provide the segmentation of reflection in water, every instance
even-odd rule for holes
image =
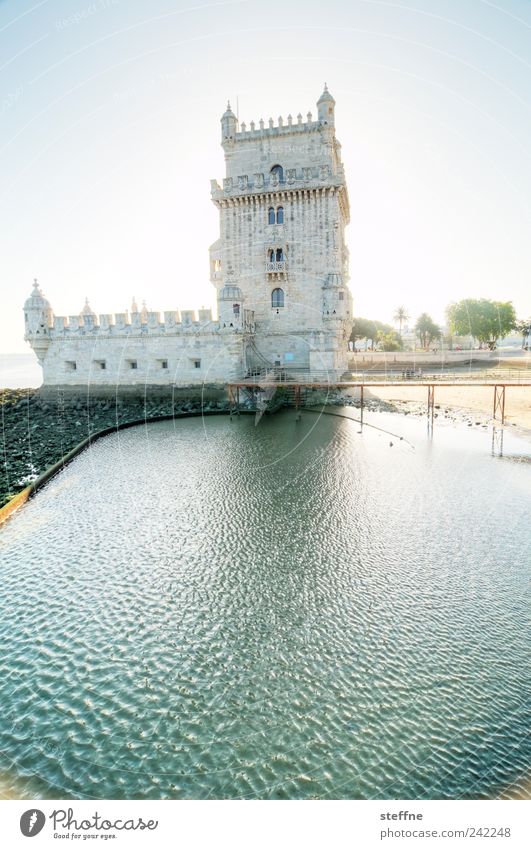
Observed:
[[[433,442],[427,440],[425,423],[396,416],[364,414],[379,430],[339,418],[306,414],[297,422],[293,412],[263,418],[256,428],[253,416],[184,420],[128,430],[93,445],[3,528],[0,615],[1,672],[0,769],[13,775],[14,793],[46,797],[153,798],[427,798],[493,795],[526,771],[530,758],[529,570],[521,555],[531,540],[528,518],[529,470],[522,464],[493,463],[486,434],[440,427]],[[527,446],[512,440],[521,455]]]
[[[492,448],[491,450],[492,456],[503,457],[503,451],[504,429],[503,427],[497,427],[493,424],[492,431]]]

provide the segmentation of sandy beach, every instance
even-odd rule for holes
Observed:
[[[444,387],[435,385],[435,414],[439,415],[448,411],[458,419],[472,420],[472,424],[492,421],[494,388],[490,387]],[[428,390],[426,386],[391,386],[373,388],[365,387],[365,399],[379,399],[396,407],[397,411],[421,414],[426,412]],[[517,429],[523,435],[531,439],[531,386],[511,386],[506,388],[505,419],[506,426]],[[357,397],[360,392],[350,393]]]

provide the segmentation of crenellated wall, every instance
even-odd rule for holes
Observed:
[[[200,309],[198,317],[195,311],[165,311],[162,318],[160,312],[147,311],[144,315],[138,312],[129,314],[128,312],[111,314],[81,314],[69,316],[59,316],[52,314],[49,335],[51,339],[58,338],[64,339],[75,334],[82,336],[95,334],[100,338],[126,337],[137,334],[158,335],[177,335],[181,333],[196,332],[204,328],[218,327],[218,322],[213,322],[211,309]]]

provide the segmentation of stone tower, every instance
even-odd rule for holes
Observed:
[[[222,187],[212,180],[212,198],[220,213],[220,237],[210,250],[211,280],[218,290],[219,314],[227,315],[227,291],[236,286],[239,299],[254,316],[253,333],[247,341],[245,363],[247,370],[278,365],[286,369],[336,379],[345,370],[352,315],[351,295],[348,286],[348,253],[343,234],[349,221],[349,204],[340,146],[335,136],[335,101],[326,86],[317,103],[317,120],[308,112],[304,121],[301,114],[282,119],[239,124],[229,105],[221,120],[221,141],[225,156],[226,173]]]

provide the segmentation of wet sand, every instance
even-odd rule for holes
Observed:
[[[456,420],[483,424],[492,422],[494,391],[493,387],[443,387],[435,385],[435,415],[449,415]],[[395,407],[398,411],[421,415],[426,413],[428,390],[426,386],[370,387],[365,388],[365,399],[379,399]],[[506,388],[505,421],[506,426],[531,440],[531,386],[512,386]]]

